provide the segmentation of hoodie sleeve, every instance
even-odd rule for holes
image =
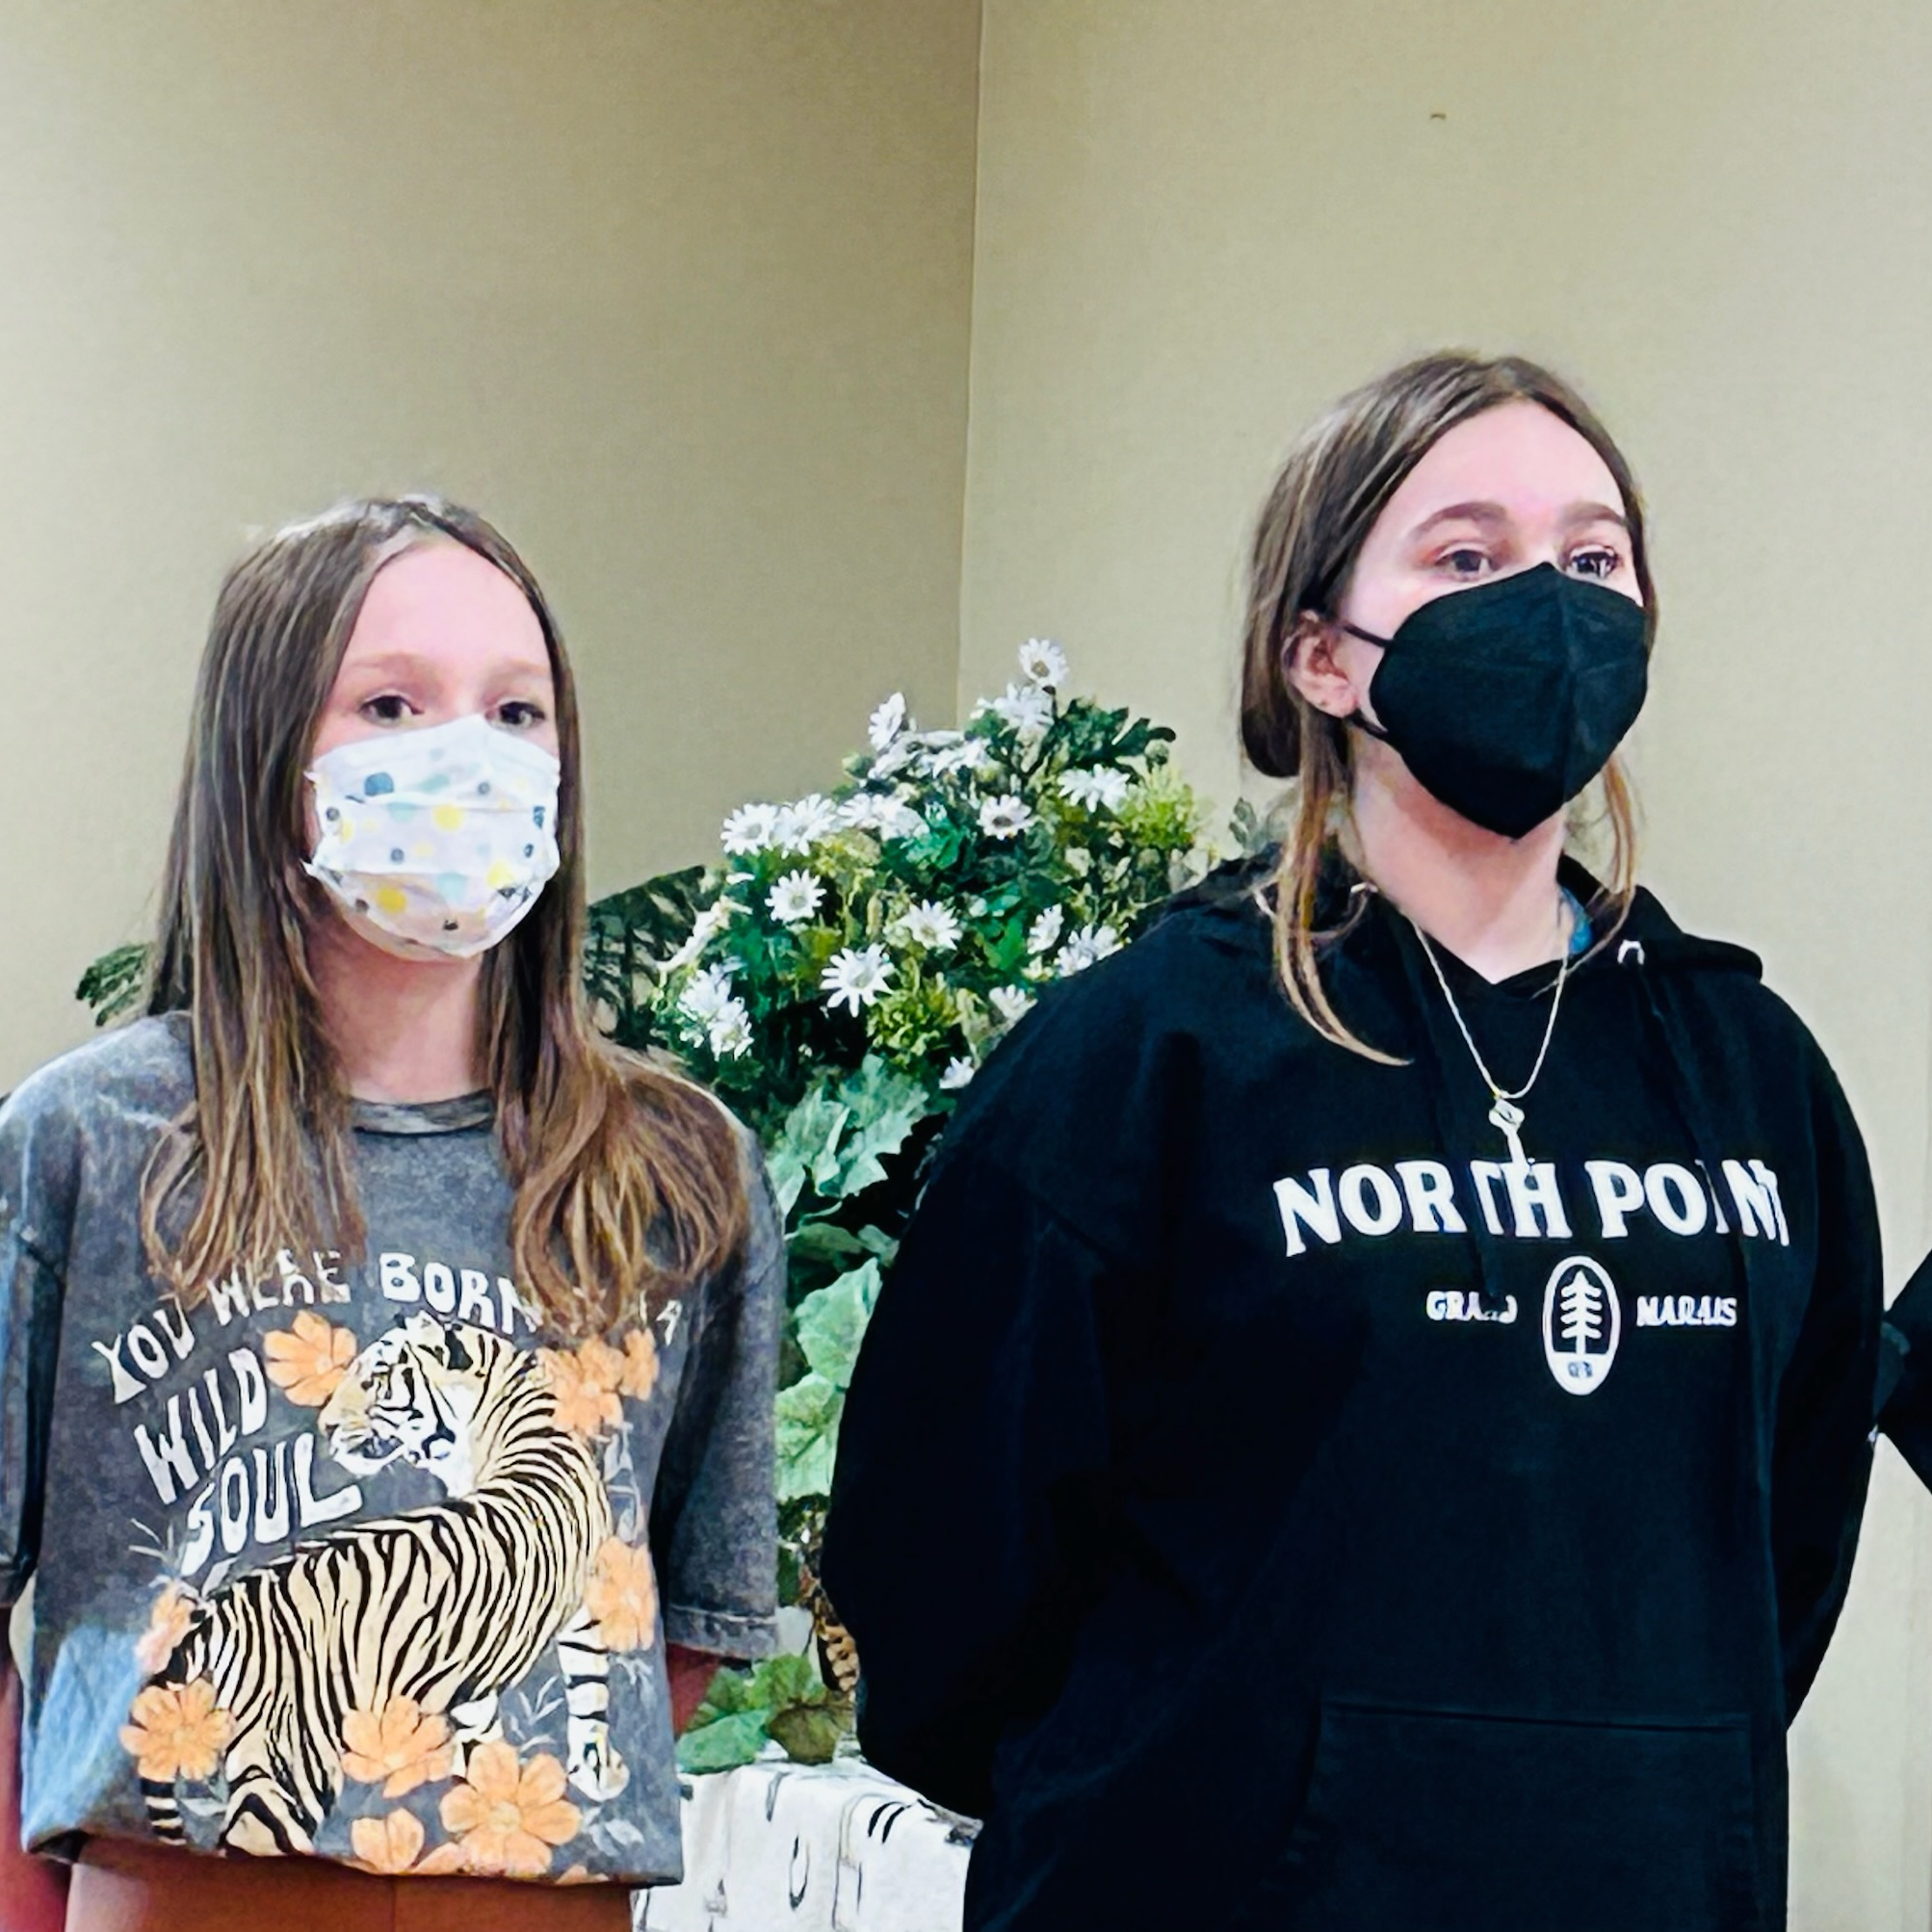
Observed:
[[[1772,1486],[1772,1530],[1785,1667],[1787,1722],[1795,1717],[1822,1661],[1847,1590],[1868,1484],[1882,1301],[1882,1272],[1876,1207],[1866,1151],[1841,1091],[1819,1057],[1820,1097],[1816,1134],[1820,1172],[1816,1274],[1803,1323],[1781,1385]]]
[[[1878,1418],[1880,1427],[1923,1484],[1932,1489],[1932,1255],[1928,1255],[1919,1266],[1886,1314]]]
[[[859,1740],[875,1764],[953,1810],[985,1815],[994,1751],[1005,1731],[1052,1703],[1100,1563],[1110,1447],[1100,1315],[1120,1272],[1002,1163],[965,1154],[943,1161],[919,1208],[873,1317],[845,1409],[822,1561],[828,1595],[854,1636],[862,1664]]]

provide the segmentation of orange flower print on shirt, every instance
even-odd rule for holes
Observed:
[[[640,1400],[647,1399],[655,1387],[659,1371],[659,1362],[653,1334],[646,1326],[632,1329],[624,1338],[624,1367],[618,1385],[622,1396]]]
[[[205,1679],[196,1679],[181,1686],[149,1685],[138,1695],[130,1712],[130,1722],[119,1731],[121,1746],[138,1758],[141,1778],[170,1785],[178,1777],[194,1782],[211,1779],[233,1730],[228,1711],[214,1708],[214,1686]]]
[[[263,1338],[268,1376],[297,1405],[319,1408],[326,1402],[357,1352],[356,1337],[348,1328],[335,1326],[317,1314],[304,1310],[295,1316],[292,1330],[270,1331]]]
[[[193,1620],[196,1601],[175,1581],[170,1580],[152,1605],[147,1629],[136,1642],[136,1659],[144,1673],[151,1676],[160,1672],[188,1632]]]
[[[486,1876],[520,1878],[537,1877],[550,1869],[554,1849],[576,1836],[581,1826],[581,1811],[563,1796],[567,1781],[561,1762],[549,1753],[538,1754],[524,1766],[510,1744],[498,1740],[480,1745],[470,1757],[465,1779],[453,1787],[440,1800],[440,1817],[456,1843],[439,1849],[420,1869],[457,1869]],[[452,1849],[457,1854],[454,1862],[444,1855]]]
[[[344,1720],[342,1766],[348,1777],[366,1783],[381,1783],[384,1797],[399,1799],[424,1783],[449,1778],[453,1764],[448,1724],[440,1714],[425,1714],[415,1698],[394,1696],[379,1714],[360,1709],[350,1711]]]
[[[649,1548],[629,1546],[614,1536],[602,1542],[585,1595],[585,1608],[596,1622],[608,1650],[621,1652],[651,1648],[655,1639],[657,1594]]]
[[[625,1357],[603,1341],[590,1340],[574,1351],[545,1349],[541,1351],[556,1395],[558,1425],[594,1441],[606,1427],[620,1423],[622,1411],[617,1388],[625,1372]]]
[[[412,1872],[427,1837],[422,1823],[406,1810],[398,1809],[380,1819],[370,1817],[356,1818],[352,1824],[350,1832],[354,1865],[379,1875],[398,1876]]]

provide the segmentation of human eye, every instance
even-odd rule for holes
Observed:
[[[1488,573],[1493,566],[1491,558],[1485,549],[1474,544],[1457,543],[1438,553],[1434,562],[1437,569],[1460,581],[1473,581]]]
[[[397,692],[386,692],[371,697],[358,706],[358,714],[372,722],[381,724],[398,724],[416,715],[415,709],[405,696]]]
[[[1606,545],[1593,545],[1574,551],[1568,561],[1568,566],[1573,574],[1594,581],[1603,581],[1615,576],[1623,566],[1623,556],[1616,548]]]
[[[532,700],[513,699],[505,701],[496,708],[496,721],[506,729],[518,732],[532,731],[546,722],[547,714],[541,705]]]

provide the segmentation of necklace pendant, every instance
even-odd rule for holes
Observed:
[[[1528,1162],[1521,1138],[1521,1130],[1526,1118],[1524,1110],[1509,1100],[1498,1094],[1487,1118],[1504,1136],[1508,1146],[1508,1164],[1517,1167],[1527,1166]]]

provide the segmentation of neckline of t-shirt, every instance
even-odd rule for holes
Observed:
[[[407,1103],[356,1099],[352,1102],[352,1124],[356,1131],[375,1134],[422,1136],[457,1132],[492,1124],[494,1117],[494,1097],[488,1090],[431,1102]]]

